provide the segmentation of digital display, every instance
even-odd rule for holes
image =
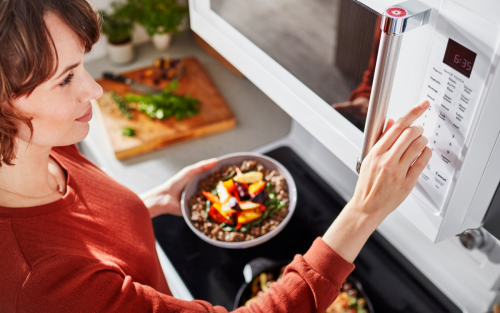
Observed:
[[[444,63],[456,70],[468,78],[470,77],[474,64],[477,54],[474,52],[468,49],[451,39],[449,39],[448,43],[444,57],[443,62]]]

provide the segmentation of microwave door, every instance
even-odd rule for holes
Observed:
[[[364,77],[373,54],[374,37],[377,33],[377,25],[378,13],[352,0],[330,1],[284,0],[273,1],[257,0],[250,1],[240,0],[210,0],[211,9],[258,47],[324,101],[325,110],[335,110],[360,131],[364,129],[368,102],[363,100],[369,96],[370,86],[362,81],[370,79]],[[378,39],[374,42],[378,46]]]

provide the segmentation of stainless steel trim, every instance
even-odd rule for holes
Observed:
[[[369,105],[365,127],[364,137],[361,154],[357,161],[356,169],[359,174],[362,162],[373,146],[375,145],[383,131],[389,102],[396,70],[402,39],[401,35],[408,31],[412,30],[428,23],[430,16],[431,8],[415,0],[398,4],[387,9],[383,13],[380,27],[382,32],[379,46],[377,59]]]
[[[374,77],[365,127],[364,138],[363,142],[361,162],[378,140],[382,133],[385,121],[393,83],[401,44],[402,40],[402,36],[392,36],[382,33],[379,48]]]
[[[382,16],[381,23],[381,29],[386,35],[395,36],[401,35],[406,32],[412,30],[428,23],[430,16],[431,9],[421,2],[413,0],[401,3],[391,7],[385,10]]]

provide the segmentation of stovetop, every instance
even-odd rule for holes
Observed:
[[[244,282],[243,269],[248,262],[258,257],[264,257],[275,261],[292,260],[295,254],[304,254],[318,236],[322,236],[345,205],[345,201],[294,152],[289,147],[281,147],[266,154],[282,163],[290,172],[297,186],[298,196],[297,206],[293,216],[282,232],[264,244],[249,249],[237,250],[219,248],[211,245],[198,238],[189,228],[182,217],[167,215],[160,216],[153,219],[153,225],[157,240],[185,284],[194,297],[231,310],[238,291]],[[351,275],[361,282],[376,311],[385,313],[400,312],[410,313],[415,312],[429,313],[448,312],[461,312],[458,308],[413,266],[376,231],[367,242],[355,262],[356,268]]]

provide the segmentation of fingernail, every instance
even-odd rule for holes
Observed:
[[[421,102],[420,101],[419,105],[421,108],[426,109],[430,106],[430,104],[428,100],[425,100]]]

